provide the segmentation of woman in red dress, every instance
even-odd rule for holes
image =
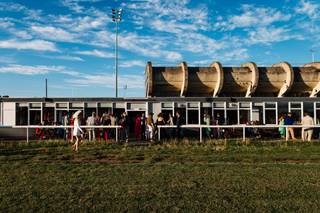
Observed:
[[[135,137],[137,140],[141,140],[141,119],[140,115],[137,115],[135,121]]]

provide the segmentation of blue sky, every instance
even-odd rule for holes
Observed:
[[[114,49],[115,25],[111,20],[111,8],[123,8],[123,19],[120,25],[119,62],[119,96],[138,97],[144,96],[144,70],[147,61],[152,61],[154,65],[174,66],[182,61],[187,61],[190,66],[207,66],[214,61],[219,61],[224,65],[238,66],[246,61],[253,61],[262,66],[267,66],[280,61],[287,61],[294,65],[301,65],[312,61],[310,50],[314,50],[316,59],[320,59],[320,0],[250,0],[246,1],[234,0],[132,0],[126,1],[91,0],[0,0],[0,94],[19,97],[44,97],[44,79],[48,77],[49,87],[49,96],[54,97],[69,96],[114,97]]]

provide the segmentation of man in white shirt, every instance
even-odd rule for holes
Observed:
[[[87,126],[94,126],[95,124],[96,115],[95,112],[92,112],[92,116],[88,117],[86,122]],[[95,141],[95,130],[94,128],[90,128],[88,129],[89,137],[89,141]]]
[[[302,139],[303,141],[308,140],[306,141],[311,141],[313,132],[313,128],[311,127],[303,127],[302,130]],[[302,125],[314,125],[314,121],[309,114],[310,113],[305,112],[304,115],[303,119],[302,120]]]

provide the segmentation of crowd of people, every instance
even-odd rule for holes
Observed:
[[[284,114],[280,115],[279,122],[280,127],[279,128],[279,133],[281,138],[288,140],[288,139],[297,140],[295,136],[295,128],[289,127],[287,129],[281,125],[286,125],[290,126],[298,123],[300,123],[295,121],[293,114],[290,112],[286,113],[288,114]],[[302,141],[311,141],[313,134],[313,127],[303,127],[301,133],[301,137]],[[310,113],[306,112],[305,112],[303,117],[301,121],[301,125],[306,126],[313,126],[314,124],[314,120],[310,115]]]
[[[59,123],[64,126],[71,126],[74,128],[55,128],[53,129],[37,128],[35,133],[40,139],[51,138],[63,138],[69,141],[75,141],[74,150],[78,150],[78,145],[80,140],[85,139],[89,141],[103,141],[107,142],[111,139],[115,139],[116,135],[116,130],[113,126],[120,126],[118,132],[120,141],[128,142],[130,137],[138,141],[145,140],[154,141],[160,130],[162,138],[170,139],[175,138],[179,139],[183,137],[184,133],[181,126],[185,124],[185,120],[178,110],[174,113],[176,115],[159,113],[154,120],[154,113],[149,113],[146,117],[145,113],[136,114],[135,118],[129,117],[125,111],[118,117],[110,113],[104,113],[100,116],[94,112],[84,120],[80,110],[71,115],[66,112]],[[289,127],[287,129],[283,126],[297,124],[292,113],[280,114],[278,132],[281,138],[286,139],[292,139],[296,141],[295,128]],[[230,130],[226,128],[216,128],[206,127],[203,129],[206,138],[212,139],[227,138]],[[201,124],[209,125],[221,125],[225,124],[224,119],[218,113],[213,120],[210,114],[204,113]],[[313,134],[313,127],[303,127],[301,133],[302,140],[311,141]],[[260,129],[250,127],[246,129],[248,136],[253,136],[257,138],[261,137]],[[301,122],[302,125],[314,125],[313,118],[306,112]],[[175,128],[157,128],[162,125],[175,126]],[[259,124],[256,122],[252,121],[245,124],[249,126]],[[80,127],[87,124],[88,128],[81,129]],[[43,125],[47,125],[45,122]]]

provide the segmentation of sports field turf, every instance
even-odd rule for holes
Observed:
[[[73,153],[69,144],[62,142],[34,142],[29,144],[23,143],[1,143],[0,148],[0,212],[125,212],[287,212],[317,212],[320,208],[320,142],[311,143],[253,142],[244,144],[232,141],[227,143],[223,142],[215,143],[172,142],[159,145],[127,146],[123,145],[86,143],[81,146],[79,153]]]

